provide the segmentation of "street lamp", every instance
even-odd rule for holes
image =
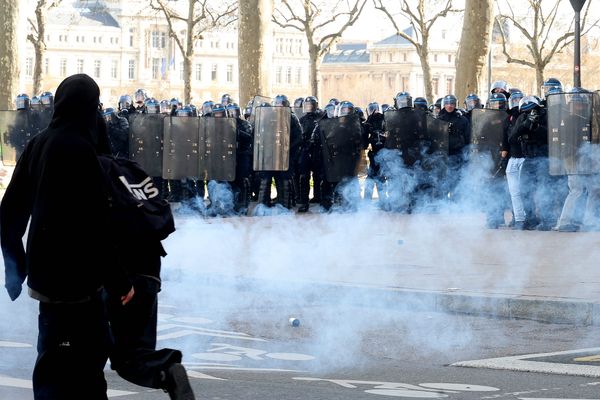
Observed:
[[[586,1],[587,0],[570,0],[572,6],[575,12],[575,21],[574,44],[574,87],[581,87],[581,71],[580,48],[580,13]]]

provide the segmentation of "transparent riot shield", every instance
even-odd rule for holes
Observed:
[[[594,114],[594,93],[557,93],[548,95],[547,101],[549,159],[549,171],[551,175],[582,174],[591,174],[596,172],[592,158],[594,134],[593,128]]]
[[[8,111],[0,111],[0,123],[1,151],[2,163],[6,166],[14,166],[32,137],[40,132],[34,127],[33,123],[32,112],[23,110],[15,111],[10,110]]]
[[[292,112],[296,115],[298,119],[302,118],[305,114],[303,107],[293,107],[292,110]]]
[[[236,118],[219,118],[209,117],[200,119],[199,156],[198,154],[200,178],[202,180],[234,181],[236,170]]]
[[[157,177],[162,176],[163,162],[163,139],[164,129],[163,125],[165,118],[165,114],[132,114],[129,119],[129,130],[130,138],[129,142],[130,152],[130,158],[138,163],[147,172],[149,176]]]
[[[396,149],[400,150],[412,146],[422,136],[424,129],[424,120],[425,116],[423,112],[419,110],[409,109],[403,109],[399,110],[389,110],[384,113],[385,125],[387,134],[386,136],[385,147],[389,149]]]
[[[263,106],[255,108],[255,126],[253,167],[255,171],[285,171],[289,169],[290,139],[291,109],[288,107],[280,107]]]
[[[357,175],[360,164],[362,152],[362,129],[360,120],[357,115],[351,115],[337,118],[324,119],[319,122],[319,127],[320,131],[323,156],[323,166],[325,174],[325,179],[329,182],[339,182],[345,177],[351,177]]]
[[[508,117],[507,111],[490,109],[481,109],[477,108],[472,110],[471,131],[471,145],[470,161],[482,166],[483,168],[488,169],[492,175],[501,158],[500,153],[506,124]]]
[[[442,155],[448,155],[449,151],[449,139],[450,123],[433,117],[428,113],[425,118],[425,126],[426,126],[424,138],[429,144],[428,153],[438,153]]]
[[[164,119],[164,142],[163,165],[163,178],[175,180],[180,179],[199,176],[198,163],[199,118],[193,117],[178,117],[174,116]]]
[[[271,105],[271,98],[269,97],[264,96],[260,95],[255,95],[252,99],[251,112],[250,116],[248,120],[253,126],[255,122],[255,115],[256,109],[257,107]]]

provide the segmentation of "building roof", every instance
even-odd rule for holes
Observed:
[[[367,49],[367,42],[362,43],[343,43],[337,44],[336,49],[329,52],[324,56],[322,63],[369,63],[370,59],[370,55]]]
[[[412,44],[406,39],[400,35],[396,34],[388,37],[378,42],[374,43],[374,46],[408,46],[406,45],[412,46]],[[411,37],[415,37],[415,33],[413,27],[409,27],[402,32]]]
[[[71,4],[65,4],[65,5],[52,9],[48,18],[49,23],[60,25],[75,25],[105,27],[111,27],[120,28],[119,24],[106,8],[102,6],[81,7]]]

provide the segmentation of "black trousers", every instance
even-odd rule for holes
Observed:
[[[34,400],[78,400],[83,398],[93,400],[107,400],[107,386],[103,371],[108,357],[110,342],[109,326],[100,292],[90,301],[78,304],[51,304],[41,302],[39,306],[39,331],[37,347],[38,355],[33,374]]]
[[[143,276],[134,276],[133,283],[135,294],[131,301],[125,306],[121,305],[120,300],[107,297],[107,306],[111,329],[114,341],[114,345],[110,353],[111,367],[124,379],[141,386],[152,388],[163,388],[164,372],[171,364],[181,362],[182,356],[181,351],[170,349],[156,350],[157,322],[157,295],[160,289],[160,284],[157,280]]]

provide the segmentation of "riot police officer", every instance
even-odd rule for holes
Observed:
[[[134,108],[132,97],[126,94],[121,96],[120,97],[118,103],[118,109],[119,115],[127,118],[127,115],[135,112],[135,106]]]
[[[106,108],[103,113],[107,126],[108,137],[110,142],[112,151],[114,156],[130,159],[129,140],[129,124],[128,119],[118,113],[112,108]]]
[[[414,108],[422,111],[427,112],[429,107],[428,103],[426,99],[422,97],[418,97],[414,99],[413,104]]]
[[[540,103],[543,108],[547,106],[546,100],[548,95],[552,92],[559,93],[563,91],[563,87],[561,82],[556,78],[551,77],[544,81],[542,86],[541,91],[543,98]]]
[[[314,96],[309,96],[302,100],[301,108],[303,114],[299,120],[302,131],[302,142],[297,164],[295,167],[295,187],[297,191],[298,201],[298,212],[303,213],[309,210],[310,179],[312,174],[314,193],[314,198],[320,199],[320,188],[321,182],[319,178],[320,175],[314,165],[311,155],[311,137],[318,121],[323,116],[318,107],[318,99]],[[296,104],[299,104],[298,99],[297,99]]]
[[[236,155],[236,175],[234,183],[233,181],[234,200],[235,211],[239,214],[244,214],[247,212],[252,195],[251,185],[253,153],[253,130],[251,125],[245,120],[241,118],[239,104],[233,103],[226,107],[229,118],[235,118],[236,122],[236,138],[237,142]]]
[[[135,93],[134,94],[134,111],[138,113],[144,113],[145,111],[145,103],[146,101],[149,97],[146,90],[144,89],[137,89]]]

